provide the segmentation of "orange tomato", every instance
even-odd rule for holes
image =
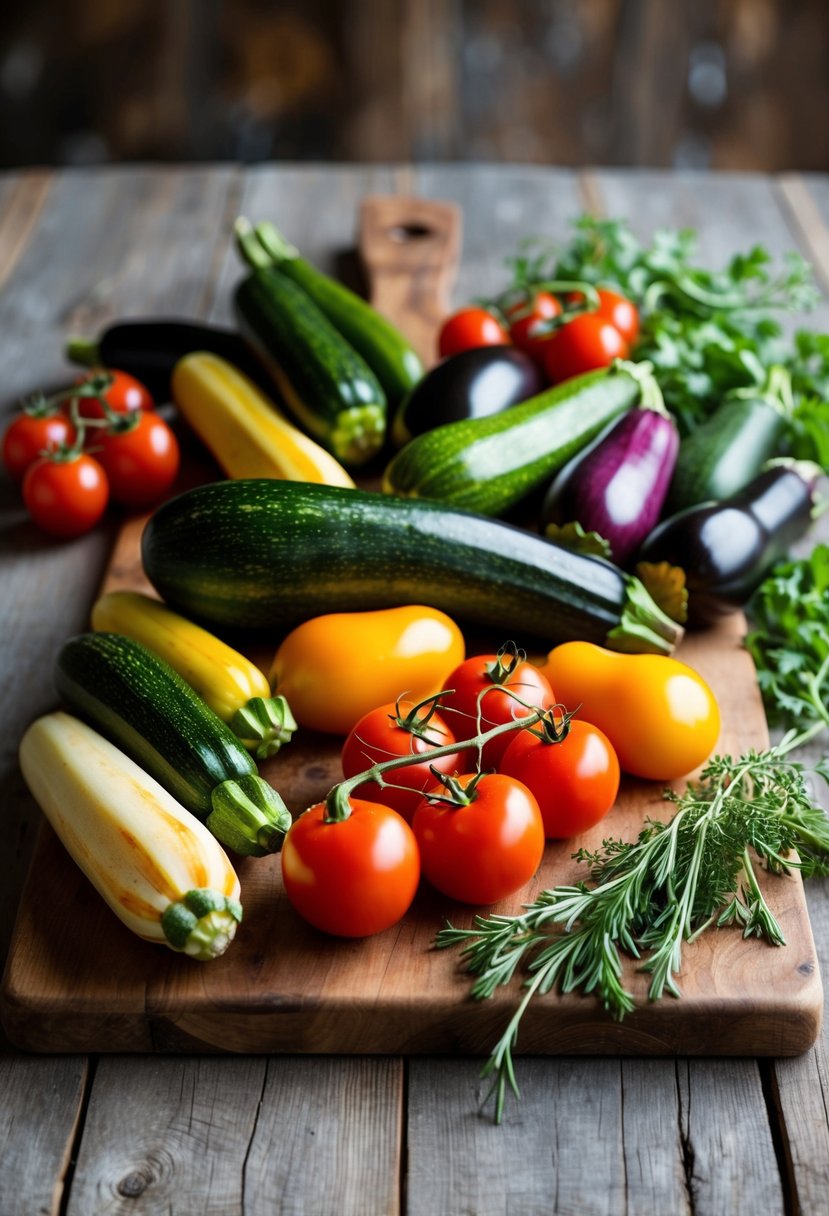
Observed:
[[[558,699],[570,709],[578,710],[577,717],[599,728],[607,736],[616,751],[623,772],[653,780],[671,780],[687,774],[708,759],[718,740],[721,718],[714,694],[699,674],[684,663],[666,656],[620,654],[587,642],[569,642],[552,649],[542,670],[555,688]]]
[[[449,673],[464,659],[465,647],[461,631],[450,618],[438,610],[418,605],[354,613],[329,614],[308,620],[289,633],[278,648],[270,672],[271,687],[286,697],[298,722],[304,727],[335,734],[346,734],[368,711],[402,696],[414,703],[441,690]]]

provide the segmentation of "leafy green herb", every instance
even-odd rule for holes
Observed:
[[[804,330],[797,334],[793,343],[785,341],[774,313],[808,311],[820,298],[810,268],[798,254],[790,254],[777,269],[762,245],[734,256],[723,270],[713,271],[696,266],[696,236],[691,230],[657,232],[649,246],[639,241],[624,221],[582,217],[576,221],[574,237],[563,247],[539,241],[525,242],[517,256],[507,259],[512,273],[511,291],[553,278],[577,279],[619,288],[640,306],[642,326],[635,357],[652,361],[668,406],[676,416],[682,433],[687,435],[735,389],[761,387],[772,364],[783,364],[792,376],[796,407],[788,441],[788,455],[829,464],[829,336]]]
[[[826,700],[829,677],[829,548],[820,545],[809,559],[779,565],[761,587],[755,600],[757,626],[749,640],[766,700],[781,723],[795,725],[776,746],[736,758],[716,755],[683,794],[665,793],[675,810],[668,822],[648,820],[635,841],[605,840],[597,852],[579,851],[574,857],[589,866],[589,881],[546,890],[518,916],[477,916],[471,929],[448,926],[437,934],[437,947],[460,947],[464,969],[476,976],[471,996],[483,1000],[513,979],[520,966],[528,971],[523,997],[483,1071],[492,1078],[496,1122],[502,1118],[508,1086],[518,1096],[512,1055],[523,1014],[534,996],[551,991],[593,993],[618,1020],[634,1010],[634,1000],[623,984],[622,956],[641,960],[639,969],[650,974],[649,999],[681,995],[676,978],[681,969],[683,946],[711,927],[733,925],[776,946],[784,944],[783,933],[765,901],[756,876],[757,862],[776,875],[798,868],[805,876],[829,873],[829,820],[813,802],[803,768],[790,754],[829,725]],[[823,760],[814,770],[829,781],[829,764]]]

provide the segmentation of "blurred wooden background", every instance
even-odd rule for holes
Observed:
[[[284,0],[29,0],[26,5],[7,5],[0,17],[0,164],[7,166],[141,160],[272,159],[356,161],[445,160],[817,170],[829,170],[829,3],[825,0]]]

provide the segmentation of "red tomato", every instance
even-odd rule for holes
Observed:
[[[420,872],[418,849],[411,827],[392,809],[384,805],[350,798],[351,814],[346,820],[324,823],[325,803],[316,804],[294,821],[284,840],[281,855],[283,883],[291,904],[304,919],[322,931],[341,937],[362,937],[377,933],[395,924],[406,913],[416,893]]]
[[[472,800],[466,805],[450,805],[445,802],[422,801],[414,816],[413,829],[420,851],[423,874],[433,886],[452,899],[476,905],[493,903],[518,891],[533,877],[542,859],[544,850],[544,831],[542,818],[535,796],[521,783],[501,774],[466,774],[456,779],[457,785],[464,789],[474,783],[470,792]],[[446,792],[438,785],[432,792],[438,794]]]
[[[542,363],[549,334],[539,337],[533,336],[533,331],[538,325],[559,315],[562,309],[558,299],[547,291],[537,291],[530,299],[511,306],[507,311],[507,315],[510,320],[510,336],[514,345],[523,350]]]
[[[583,313],[577,315],[553,334],[546,342],[545,369],[552,383],[558,383],[592,370],[608,366],[617,358],[626,358],[630,350],[618,330],[598,313]]]
[[[405,756],[425,758],[387,773],[386,780],[393,784],[380,787],[376,782],[365,782],[354,788],[353,796],[392,807],[409,822],[422,799],[424,791],[434,785],[436,780],[430,770],[431,764],[442,773],[452,774],[459,769],[462,754],[455,752],[430,761],[431,750],[455,743],[455,736],[438,713],[433,713],[424,726],[416,727],[428,714],[429,706],[422,705],[413,719],[409,718],[417,708],[412,701],[401,701],[378,707],[362,717],[349,733],[342,751],[342,767],[345,778],[355,776],[375,764]]]
[[[54,450],[63,445],[71,446],[75,439],[75,430],[68,418],[62,412],[44,416],[25,412],[15,417],[5,431],[2,446],[2,460],[9,474],[15,481],[21,481],[28,467],[46,452]]]
[[[600,303],[598,314],[608,321],[620,334],[629,347],[635,343],[639,333],[639,313],[634,303],[622,295],[605,288],[598,288]]]
[[[481,307],[470,306],[462,309],[451,315],[444,322],[438,334],[438,351],[441,358],[466,350],[484,346],[510,344],[510,335],[498,319],[489,311]]]
[[[599,315],[610,323],[630,346],[634,345],[639,333],[639,314],[636,305],[621,294],[601,286],[597,290],[599,305],[592,315]],[[580,302],[584,298],[582,292],[569,293],[567,300],[568,304]]]
[[[180,458],[178,441],[170,427],[156,413],[139,411],[128,419],[122,430],[120,423],[96,433],[95,441],[100,447],[99,459],[109,478],[112,497],[115,501],[130,507],[145,507],[156,503],[171,488],[178,472]]]
[[[78,379],[78,383],[83,383],[95,376],[106,374],[112,377],[112,384],[100,395],[109,408],[117,413],[127,413],[137,410],[152,410],[155,403],[147,388],[138,380],[128,373],[113,369],[94,369]],[[94,397],[78,398],[79,417],[101,419],[106,416],[98,398]]]
[[[109,495],[108,483],[105,472],[97,460],[84,453],[79,453],[68,459],[41,458],[29,467],[24,477],[22,489],[24,502],[31,517],[45,531],[60,537],[73,537],[90,530],[99,520],[105,511]]]
[[[569,838],[587,830],[602,819],[616,802],[620,780],[620,766],[615,751],[606,736],[597,728],[578,719],[572,719],[567,735],[559,742],[548,742],[528,730],[518,732],[512,739],[501,760],[499,771],[524,783],[536,797],[544,823],[545,835],[553,839]]]
[[[447,677],[446,688],[454,691],[441,698],[443,710],[456,711],[445,715],[452,724],[457,739],[469,738],[476,734],[479,714],[482,732],[528,715],[533,710],[522,707],[517,697],[533,708],[548,708],[556,703],[551,684],[538,669],[523,659],[522,652],[511,654],[486,654],[468,658]],[[481,768],[497,767],[500,758],[515,733],[505,733],[484,745]]]

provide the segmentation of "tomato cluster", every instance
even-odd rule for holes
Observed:
[[[438,353],[443,358],[475,347],[513,344],[529,354],[540,366],[550,383],[558,383],[589,371],[609,366],[615,359],[628,357],[639,333],[639,315],[636,306],[622,294],[605,287],[566,291],[561,297],[542,287],[527,289],[486,307],[478,305],[460,309],[445,320],[438,335]]]
[[[394,762],[380,776],[351,787],[333,808],[322,802],[297,819],[287,835],[282,855],[283,881],[289,900],[312,925],[339,936],[364,936],[395,924],[411,904],[421,876],[450,900],[485,906],[514,894],[531,880],[541,863],[546,838],[564,839],[588,829],[610,811],[619,788],[619,763],[603,732],[562,712],[546,677],[510,644],[496,654],[477,655],[462,661],[448,677],[449,690],[416,704],[402,699],[370,710],[352,727],[341,751],[345,779],[353,778],[380,764]],[[530,726],[520,730],[520,720],[530,717]]]
[[[102,517],[110,499],[129,508],[146,508],[158,502],[171,488],[179,469],[179,448],[174,433],[154,409],[154,403],[147,389],[134,377],[119,371],[89,373],[73,386],[49,398],[41,397],[29,403],[11,422],[3,435],[2,458],[9,475],[21,484],[23,500],[31,519],[47,533],[63,538],[78,536],[92,528]]]

